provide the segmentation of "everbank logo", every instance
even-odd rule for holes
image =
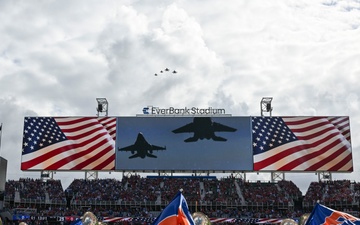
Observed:
[[[143,108],[143,114],[148,115],[216,115],[225,114],[225,109],[218,109],[210,107],[206,108],[190,107],[179,108],[171,107],[167,108],[163,108],[151,106],[147,106]]]

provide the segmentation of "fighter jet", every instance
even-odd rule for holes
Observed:
[[[178,72],[175,70],[171,73],[175,73],[174,74]]]
[[[139,157],[142,158],[149,157],[153,158],[157,158],[158,157],[152,154],[154,150],[166,150],[166,146],[163,147],[150,144],[146,141],[142,133],[140,133],[142,132],[138,133],[137,138],[134,144],[122,148],[118,148],[118,151],[130,151],[133,155],[128,158],[130,159]]]
[[[193,122],[185,125],[179,128],[172,131],[174,133],[194,133],[193,137],[188,138],[183,141],[186,142],[195,142],[199,140],[207,139],[211,139],[215,141],[227,141],[227,139],[219,136],[215,136],[215,132],[235,132],[237,129],[212,121],[213,120],[209,117],[194,117]]]
[[[169,71],[169,69],[167,68],[165,68],[165,71]]]

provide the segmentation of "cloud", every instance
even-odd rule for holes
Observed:
[[[24,116],[32,115],[51,116],[96,116],[96,97],[106,97],[110,103],[109,115],[133,115],[141,112],[142,107],[149,105],[164,107],[208,107],[225,108],[226,112],[234,115],[251,116],[260,115],[260,99],[267,96],[273,97],[273,115],[279,116],[306,115],[312,116],[329,115],[349,116],[351,121],[353,153],[354,161],[360,158],[358,138],[360,123],[358,82],[360,75],[360,45],[358,41],[360,34],[359,2],[354,0],[274,1],[268,3],[261,1],[235,1],[226,3],[210,0],[205,2],[197,1],[169,1],[147,2],[107,0],[105,4],[101,1],[40,1],[36,3],[21,1],[0,1],[0,69],[0,120],[4,125],[1,150],[1,155],[11,161],[11,178],[21,176],[20,165],[22,130]],[[360,170],[354,164],[356,172],[345,176],[354,179]],[[166,68],[178,71],[177,74],[159,72]],[[303,175],[291,174],[297,180],[303,180]],[[62,172],[55,175],[61,177]]]

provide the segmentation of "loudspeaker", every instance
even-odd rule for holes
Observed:
[[[102,104],[98,104],[98,112],[102,112],[103,108]]]
[[[272,104],[268,103],[267,102],[266,107],[267,112],[270,112],[271,110],[271,105]]]

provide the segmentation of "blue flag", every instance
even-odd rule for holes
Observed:
[[[318,203],[317,203],[309,217],[305,225],[344,225],[360,225],[360,219],[344,212],[339,211],[329,208]]]
[[[186,200],[182,194],[180,190],[172,201],[171,201],[155,220],[152,224],[153,225],[195,225],[195,224],[191,215],[189,211],[188,206]]]
[[[82,220],[79,218],[77,219],[73,221],[72,221],[70,225],[83,225]]]

